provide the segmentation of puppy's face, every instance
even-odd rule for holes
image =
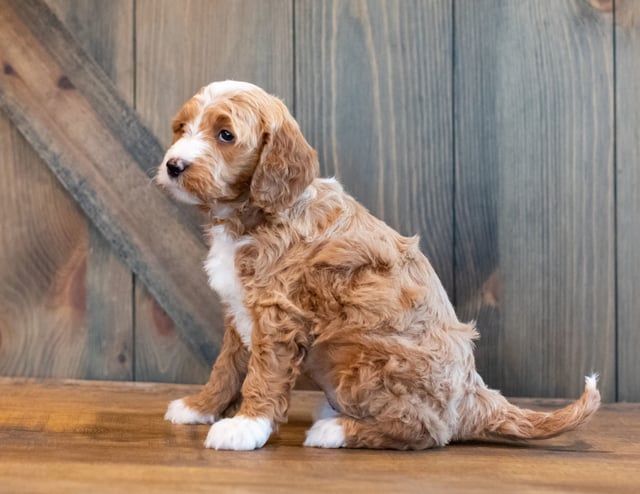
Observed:
[[[171,192],[177,199],[191,204],[210,205],[216,202],[233,200],[246,191],[251,176],[257,164],[262,144],[261,137],[264,124],[249,103],[253,95],[261,95],[261,89],[247,83],[231,82],[221,82],[204,87],[181,108],[172,123],[173,143],[167,151],[158,171],[157,182]]]
[[[315,151],[308,145],[295,122],[282,102],[252,84],[234,81],[215,82],[203,88],[183,106],[173,120],[173,143],[167,151],[158,171],[157,182],[180,201],[212,208],[221,204],[246,200],[263,209],[274,210],[289,205],[304,189],[317,173],[318,166]]]

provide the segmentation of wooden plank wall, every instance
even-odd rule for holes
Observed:
[[[320,2],[307,0],[296,3],[296,89],[295,112],[304,133],[318,150],[322,174],[337,177],[370,210],[406,235],[421,234],[422,245],[450,293],[453,279],[452,260],[453,216],[451,98],[451,2],[446,0],[427,2]]]
[[[113,253],[100,233],[88,221],[88,227],[76,252],[76,258],[84,262],[86,271],[84,329],[87,333],[85,342],[87,354],[86,374],[78,376],[95,379],[130,380],[135,376],[133,356],[134,350],[132,316],[133,312],[131,292],[132,274]],[[121,94],[129,104],[133,104],[133,61],[131,57],[133,46],[132,30],[133,26],[133,6],[125,0],[110,2],[97,2],[90,0],[51,0],[49,4],[56,14],[66,25],[90,56],[98,63],[117,86]],[[56,349],[55,352],[65,353],[65,349]]]
[[[108,77],[73,38],[71,34],[42,0],[1,0],[0,5],[0,36],[3,55],[1,102],[8,115],[109,242],[115,251],[151,290],[174,320],[181,324],[180,332],[193,350],[207,360],[214,360],[222,338],[222,329],[208,330],[223,318],[216,295],[208,287],[201,263],[206,253],[206,247],[194,218],[166,197],[152,182],[147,174],[155,170],[162,157],[162,146],[120,95]]]
[[[478,366],[487,382],[511,395],[577,396],[585,373],[599,370],[605,399],[640,400],[636,354],[640,349],[637,327],[640,271],[640,204],[636,190],[640,184],[638,82],[640,42],[638,0],[567,0],[334,0],[246,0],[228,3],[220,0],[48,0],[49,4],[120,89],[165,146],[169,141],[169,120],[182,102],[208,81],[227,78],[250,80],[285,99],[311,143],[318,149],[324,175],[336,175],[361,202],[404,234],[421,234],[421,245],[435,266],[462,319],[477,319],[482,338],[477,347]],[[20,212],[0,220],[0,374],[196,382],[205,381],[210,367],[183,343],[173,322],[116,257],[9,122],[1,120],[2,169],[11,180],[0,183],[0,205]]]
[[[617,2],[616,7],[615,45],[616,49],[616,151],[617,171],[617,242],[618,344],[619,351],[618,370],[619,399],[625,401],[640,401],[640,360],[638,354],[640,347],[640,266],[640,83],[640,2],[636,1]]]
[[[597,368],[606,398],[615,398],[615,269],[613,133],[613,69],[612,14],[601,14],[583,2],[531,1],[481,2],[471,0],[456,2],[456,91],[462,96],[456,99],[456,207],[460,220],[456,222],[457,282],[457,301],[462,317],[478,317],[481,333],[488,332],[488,341],[479,343],[478,361],[489,383],[497,383],[505,393],[551,394],[564,397],[578,392],[583,374]],[[478,252],[472,246],[483,245]]]

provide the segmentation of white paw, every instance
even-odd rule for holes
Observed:
[[[212,424],[216,421],[214,415],[200,413],[186,406],[182,398],[171,402],[168,407],[167,411],[165,414],[164,419],[170,421],[175,424]]]
[[[316,421],[311,428],[307,431],[304,446],[310,447],[329,448],[337,448],[346,447],[345,435],[343,427],[340,423],[339,418],[327,418]]]
[[[220,450],[252,450],[262,447],[268,439],[272,431],[270,420],[266,418],[250,418],[242,416],[236,416],[234,417],[221,420],[215,423],[211,428],[205,442],[205,447]]]

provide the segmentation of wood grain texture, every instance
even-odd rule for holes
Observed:
[[[136,21],[136,68],[137,78],[136,109],[165,146],[170,145],[170,123],[175,113],[200,87],[216,80],[233,79],[250,81],[281,97],[290,105],[293,99],[293,62],[292,5],[289,0],[255,0],[236,2],[202,0],[174,1],[137,1]],[[183,382],[206,382],[211,367],[195,361],[191,349],[182,344],[178,336],[181,331],[150,298],[143,286],[136,284],[136,348],[137,378],[141,380]],[[222,324],[217,320],[209,322],[213,331]]]
[[[640,347],[640,264],[640,170],[640,1],[623,0],[616,3],[616,104],[617,183],[618,307],[618,400],[640,401],[640,362],[637,358]]]
[[[0,207],[4,213],[0,221],[0,341],[0,375],[54,377],[84,377],[86,359],[85,346],[86,337],[85,324],[86,307],[85,288],[86,257],[77,254],[86,252],[87,236],[87,223],[79,209],[46,166],[19,133],[4,117],[0,117],[0,168],[3,178],[0,182]]]
[[[144,171],[146,160],[161,152],[157,142],[120,97],[108,79],[87,55],[80,50],[61,24],[41,2],[32,0],[21,2],[3,1],[0,10],[0,41],[4,70],[0,78],[0,102],[17,126],[60,179],[125,262],[150,288],[173,318],[180,321],[182,332],[200,357],[210,361],[217,353],[221,332],[207,331],[211,322],[220,319],[220,306],[207,284],[200,265],[205,252],[201,238],[190,227],[189,219],[155,188]]]
[[[84,377],[93,379],[130,380],[134,377],[133,360],[133,324],[132,273],[113,252],[108,243],[94,226],[88,228],[88,247],[86,251],[87,345],[87,369]],[[132,105],[134,84],[133,63],[133,0],[121,0],[106,2],[98,0],[48,0],[48,5],[64,23],[80,45],[114,83],[125,101]]]
[[[0,23],[17,8],[22,14],[0,32],[0,100],[47,161],[53,162],[99,225],[93,227],[11,123],[0,121],[0,168],[7,179],[0,184],[0,204],[6,212],[0,222],[0,374],[130,379],[200,382],[206,379],[222,325],[216,298],[205,285],[199,258],[203,257],[199,215],[171,204],[154,208],[145,198],[158,196],[150,179],[169,139],[169,121],[179,106],[201,86],[215,79],[247,79],[282,97],[296,115],[307,138],[320,152],[323,176],[335,174],[358,199],[404,234],[421,233],[423,246],[465,321],[476,317],[482,337],[477,350],[478,367],[488,383],[511,394],[576,396],[586,372],[601,371],[604,398],[630,400],[640,400],[638,379],[640,244],[638,64],[640,1],[620,0],[609,0],[437,0],[430,2],[414,0],[245,0],[234,2],[198,0],[46,0],[102,70],[64,36],[37,0],[0,0]],[[139,231],[124,235],[117,229],[135,216],[139,222],[155,225],[163,249],[178,240],[191,246],[190,278],[173,292],[161,270],[173,271],[175,258],[153,258],[159,269],[135,262],[157,250],[129,251],[141,239]],[[127,190],[125,197],[109,195],[105,204],[122,203],[114,215],[91,195],[93,179],[105,190],[115,183]],[[176,325],[138,280],[132,290],[130,270],[115,258],[121,257],[141,272],[166,308],[183,321]],[[8,86],[42,109],[40,129],[20,116],[25,108],[5,90]],[[105,165],[88,181],[63,166],[71,160]],[[25,58],[28,46],[42,46],[38,61]],[[73,145],[65,152],[58,145],[75,131]],[[195,309],[185,308],[175,296],[189,298]],[[34,73],[41,74],[33,86],[23,82]],[[150,130],[130,110],[135,105]],[[143,170],[126,184],[130,169]],[[105,230],[113,249],[100,239]],[[614,35],[617,61],[614,74]],[[132,311],[137,331],[132,334]]]
[[[219,0],[188,0],[177,2],[170,0],[137,0],[136,57],[137,86],[136,100],[137,110],[165,147],[171,142],[171,120],[183,104],[204,85],[217,80],[234,79],[252,82],[277,95],[290,104],[293,98],[293,64],[292,7],[290,0],[246,0],[238,2]]]
[[[592,8],[586,2],[520,1],[502,3],[463,1],[456,2],[456,99],[456,148],[458,265],[473,274],[457,273],[461,306],[479,306],[473,299],[493,300],[500,315],[487,318],[495,324],[487,349],[479,352],[481,369],[489,370],[490,384],[509,394],[544,396],[574,396],[580,393],[584,374],[599,370],[604,398],[611,401],[615,396],[615,352],[613,144],[613,64],[612,15]],[[467,243],[482,242],[491,254],[485,259],[469,256]],[[478,55],[485,63],[474,63],[468,74],[463,64]],[[490,176],[477,190],[474,177],[486,173]],[[476,194],[493,197],[482,201],[473,198]]]
[[[455,221],[456,311],[462,320],[476,320],[481,336],[476,349],[477,368],[487,383],[500,386],[501,362],[495,358],[501,328],[499,307],[502,296],[502,281],[498,270],[499,258],[497,248],[499,167],[497,162],[498,136],[496,125],[497,73],[498,54],[497,50],[498,32],[496,23],[502,2],[498,0],[470,1],[454,1],[455,37],[454,94],[455,174],[456,191],[455,204]]]
[[[584,428],[551,440],[513,444],[504,442],[458,444],[430,451],[404,452],[348,450],[325,450],[301,447],[314,410],[321,399],[320,393],[294,391],[289,420],[262,450],[246,452],[206,450],[203,445],[208,426],[173,425],[161,419],[168,401],[196,391],[194,386],[133,383],[40,382],[0,379],[0,456],[0,486],[8,492],[50,493],[191,492],[338,492],[361,493],[394,492],[483,493],[544,492],[636,493],[640,488],[637,466],[640,461],[640,405],[617,404],[604,406]],[[560,400],[519,400],[519,405],[540,409],[561,406]]]
[[[295,25],[296,39],[296,96],[295,113],[308,140],[319,151],[322,175],[336,175],[348,191],[378,216],[405,235],[421,234],[421,244],[451,296],[453,285],[452,256],[453,213],[452,208],[451,35],[451,4],[447,1],[417,2],[393,1],[340,1],[328,2],[296,1]]]
[[[205,383],[211,371],[211,361],[199,359],[185,343],[181,337],[175,323],[143,286],[136,284],[135,295],[135,315],[136,327],[135,342],[136,380],[154,382]],[[211,327],[215,327],[216,321],[212,321]]]

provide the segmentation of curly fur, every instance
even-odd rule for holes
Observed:
[[[209,276],[227,309],[226,330],[222,351],[213,369],[210,381],[198,395],[185,398],[183,404],[203,416],[221,417],[226,409],[239,406],[237,417],[269,420],[273,428],[286,420],[291,389],[301,371],[306,369],[324,391],[337,416],[318,424],[306,444],[372,448],[422,449],[489,435],[529,438],[551,437],[583,423],[599,406],[600,398],[594,380],[588,381],[582,398],[564,409],[547,414],[517,408],[485,385],[475,369],[473,350],[477,333],[473,324],[460,322],[433,268],[419,249],[417,237],[405,238],[371,215],[347,193],[335,179],[318,179],[318,158],[282,102],[253,85],[227,81],[206,86],[184,106],[174,122],[174,142],[158,171],[158,182],[180,199],[187,197],[211,215]],[[165,170],[168,158],[188,158],[189,166],[179,177],[170,177]],[[217,137],[222,128],[235,134],[233,143],[223,142]],[[233,254],[231,268],[223,270],[222,248]],[[209,437],[208,441],[225,448],[224,441]],[[313,439],[326,430],[332,437]]]

